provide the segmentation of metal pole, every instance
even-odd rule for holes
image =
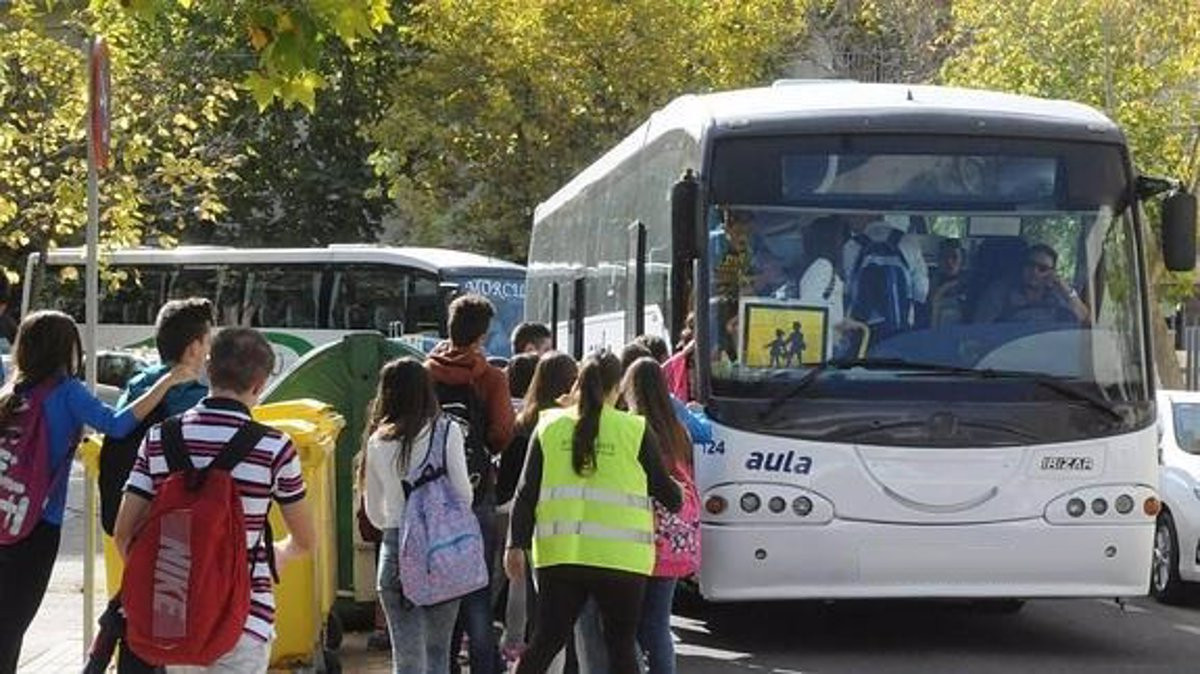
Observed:
[[[85,289],[85,310],[84,347],[86,358],[86,382],[89,390],[95,395],[97,380],[96,334],[98,319],[98,240],[99,216],[98,176],[93,138],[95,125],[88,121],[88,172]],[[85,482],[84,560],[83,657],[86,662],[89,647],[93,639],[95,580],[94,558],[96,546],[96,483],[89,477]],[[93,50],[89,48],[88,73],[92,73],[92,60]]]

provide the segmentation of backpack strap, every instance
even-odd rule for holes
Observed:
[[[887,241],[891,248],[895,250],[899,258],[905,269],[909,269],[909,264],[902,251],[900,248],[900,244],[906,233],[896,229],[892,229],[888,236]]]
[[[194,468],[185,444],[182,431],[182,418],[178,416],[173,416],[164,420],[160,425],[160,440],[169,472],[186,472]]]
[[[851,240],[855,241],[860,247],[850,272],[851,279],[856,279],[866,258],[869,247],[874,243],[864,232],[859,232],[851,236]]]
[[[269,431],[268,427],[254,421],[249,421],[240,427],[225,445],[221,452],[208,467],[212,469],[223,470],[227,472],[231,471],[248,456],[262,438],[266,436]]]

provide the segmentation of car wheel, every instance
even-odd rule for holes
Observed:
[[[1154,541],[1150,587],[1150,593],[1161,603],[1177,603],[1183,599],[1184,583],[1179,576],[1178,563],[1179,558],[1178,539],[1172,516],[1168,511],[1163,511],[1157,518]]]

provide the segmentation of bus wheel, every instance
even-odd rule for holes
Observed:
[[[1169,511],[1164,510],[1159,515],[1156,523],[1150,584],[1150,592],[1158,601],[1168,604],[1174,604],[1182,601],[1185,590],[1184,583],[1179,575],[1178,563],[1179,557],[1178,540],[1173,519]]]

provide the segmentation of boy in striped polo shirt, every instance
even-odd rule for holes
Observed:
[[[272,501],[278,503],[291,536],[274,544],[278,568],[311,549],[314,538],[312,516],[305,494],[299,458],[289,437],[272,429],[231,473],[240,493],[244,516],[248,551],[253,551],[251,578],[251,609],[241,638],[234,649],[208,667],[167,667],[169,674],[209,672],[266,673],[269,664],[270,644],[274,634],[274,602],[272,581],[266,550],[261,546],[267,514]],[[240,427],[250,420],[250,408],[256,405],[274,365],[274,352],[261,334],[250,328],[225,328],[212,341],[208,368],[210,395],[183,415],[182,432],[187,451],[197,469],[212,462]],[[125,489],[113,536],[123,557],[149,514],[152,500],[169,473],[162,446],[160,426],[149,429]]]

